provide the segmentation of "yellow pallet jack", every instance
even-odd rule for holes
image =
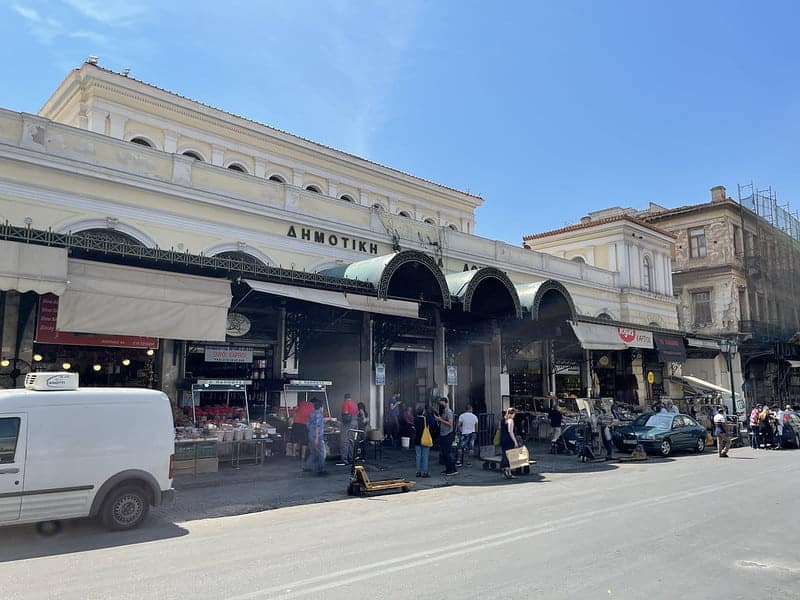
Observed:
[[[363,465],[355,465],[352,470],[351,477],[347,490],[348,495],[353,496],[363,496],[369,493],[380,492],[391,490],[399,490],[403,492],[407,492],[415,486],[416,482],[403,479],[394,479],[372,480],[371,481]]]

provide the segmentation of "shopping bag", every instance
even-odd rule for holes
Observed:
[[[429,448],[433,446],[433,441],[426,421],[420,440],[420,445],[424,447],[429,447]]]
[[[514,469],[521,468],[529,465],[529,453],[527,447],[523,445],[517,448],[506,450],[505,454],[508,460],[510,469]]]

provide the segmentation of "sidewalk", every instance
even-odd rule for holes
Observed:
[[[168,519],[180,522],[212,517],[242,514],[283,507],[345,499],[350,472],[350,466],[338,466],[335,461],[328,461],[329,477],[320,477],[313,473],[302,473],[300,460],[285,457],[271,457],[261,465],[242,465],[240,469],[221,467],[218,473],[181,476],[175,478],[176,500],[171,506],[158,508],[154,512]],[[574,455],[549,455],[549,444],[528,444],[532,459],[536,461],[529,475],[520,475],[512,481],[505,480],[499,470],[484,470],[482,460],[474,459],[472,465],[460,467],[458,475],[446,477],[440,474],[442,468],[438,463],[438,452],[431,451],[429,479],[416,479],[414,450],[383,447],[382,457],[375,460],[370,451],[365,466],[372,479],[399,477],[416,481],[415,491],[450,486],[512,485],[527,482],[533,482],[565,475],[591,473],[619,468],[619,463],[600,461],[582,464]]]

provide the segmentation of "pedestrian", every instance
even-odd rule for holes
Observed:
[[[460,434],[459,448],[460,456],[458,461],[455,467],[460,467],[464,462],[468,466],[472,466],[471,460],[479,426],[478,417],[474,414],[471,404],[466,405],[465,412],[460,415],[458,419],[458,430]]]
[[[324,418],[322,412],[323,402],[317,398],[312,398],[314,410],[309,417],[308,428],[308,442],[309,448],[308,459],[303,470],[310,471],[315,466],[318,475],[323,476],[328,474],[325,464],[326,456],[326,449],[324,437]]]
[[[417,477],[426,478],[430,477],[429,472],[429,456],[433,441],[428,425],[424,410],[421,405],[417,410],[414,422],[415,434],[415,445]]]
[[[505,413],[504,420],[500,429],[501,437],[501,441],[500,445],[502,454],[501,459],[501,467],[503,475],[507,480],[515,478],[511,472],[510,465],[506,452],[508,450],[513,449],[518,447],[518,441],[514,431],[514,422],[515,408],[509,408]]]
[[[760,442],[762,442],[765,449],[772,449],[774,438],[772,430],[772,419],[769,407],[765,404],[759,414],[759,434]]]
[[[750,437],[751,447],[756,450],[759,449],[759,414],[762,409],[762,405],[758,402],[752,410],[750,414],[749,421]]]
[[[436,420],[439,425],[439,441],[440,461],[445,467],[443,474],[447,476],[454,475],[458,473],[455,466],[452,449],[454,434],[454,416],[452,411],[449,407],[449,401],[447,397],[441,397],[439,401],[439,413],[436,417]]]
[[[730,446],[730,438],[727,427],[727,422],[724,408],[720,407],[717,414],[713,417],[714,427],[714,431],[717,438],[718,453],[719,457],[727,457]]]
[[[341,437],[342,442],[341,444],[342,458],[345,464],[351,463],[354,459],[357,440],[356,424],[355,422],[358,408],[352,397],[348,392],[344,397],[341,413],[342,430]]]
[[[604,412],[604,414],[599,422],[602,442],[606,451],[605,461],[609,461],[613,459],[613,449],[611,425],[612,423],[612,416]]]
[[[552,430],[551,443],[551,453],[556,453],[556,446],[562,431],[563,416],[554,401],[553,405],[550,409],[548,416]]]
[[[385,429],[392,446],[396,446],[399,445],[399,428],[400,406],[401,403],[399,391],[394,393],[389,402],[385,420]]]
[[[299,458],[301,463],[305,463],[308,447],[308,423],[310,416],[314,410],[313,404],[306,398],[298,402],[292,424],[292,439],[295,444],[300,446]]]

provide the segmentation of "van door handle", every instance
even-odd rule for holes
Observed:
[[[19,473],[20,468],[9,468],[5,469],[0,469],[0,474],[15,474]]]

